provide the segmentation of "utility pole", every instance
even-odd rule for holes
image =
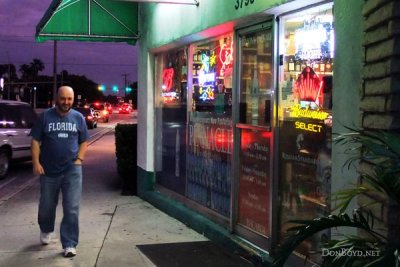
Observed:
[[[127,80],[127,76],[130,75],[126,73],[121,75],[124,76],[124,95],[126,98],[126,94]]]
[[[7,50],[8,64],[8,98],[6,99],[10,100],[11,83],[11,66],[10,59],[8,51]]]
[[[54,105],[56,101],[57,89],[57,42],[58,41],[54,40],[53,61],[53,97],[52,102]]]

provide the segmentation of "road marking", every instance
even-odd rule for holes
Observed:
[[[1,189],[6,186],[6,185],[10,183],[16,179],[17,179],[17,176],[16,176],[9,178],[9,180],[8,181],[3,183],[0,185],[0,189]]]
[[[23,184],[19,186],[17,190],[13,192],[12,192],[5,196],[0,199],[0,206],[7,201],[25,189],[34,185],[34,183],[36,183],[39,178],[39,176],[35,176],[33,179],[29,180]]]

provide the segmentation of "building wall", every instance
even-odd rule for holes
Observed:
[[[363,10],[363,15],[365,15],[365,52],[364,85],[361,93],[362,99],[361,109],[363,110],[362,123],[363,127],[368,128],[387,130],[400,130],[400,80],[398,75],[400,72],[400,14],[400,1],[386,1],[368,0]]]
[[[400,69],[400,2],[393,0],[380,1],[378,0],[367,0],[363,9],[365,33],[364,43],[365,49],[365,64],[363,69],[364,81],[361,93],[362,127],[368,129],[375,129],[396,132],[400,132],[400,81],[399,77]],[[374,205],[370,205],[369,208],[377,218],[375,224],[383,228],[389,228],[388,236],[399,236],[400,230],[400,213],[398,204],[390,203],[385,194],[375,194],[359,199],[360,204],[370,203],[372,199],[380,204]],[[363,164],[363,170],[367,170],[369,165]]]
[[[335,60],[333,84],[333,134],[342,133],[349,131],[344,127],[361,127],[360,99],[360,94],[362,90],[362,69],[364,62],[363,35],[364,37],[362,9],[364,2],[363,0],[354,0],[352,1],[334,1],[335,37]],[[344,153],[347,147],[333,143],[332,154],[332,192],[334,192],[348,186],[356,180],[357,174],[355,168],[348,169],[345,164],[349,156]]]

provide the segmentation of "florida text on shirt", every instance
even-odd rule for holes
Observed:
[[[49,123],[48,126],[48,131],[51,132],[61,132],[57,134],[59,138],[68,138],[68,132],[77,132],[77,127],[76,123],[68,122],[58,122],[54,123]]]

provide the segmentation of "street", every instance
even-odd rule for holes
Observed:
[[[2,204],[12,197],[31,185],[36,181],[37,177],[32,174],[32,166],[31,161],[23,161],[21,162],[13,162],[11,166],[10,172],[6,178],[0,181],[0,205]],[[102,136],[107,133],[113,130],[115,126],[119,123],[130,123],[128,122],[136,123],[137,121],[136,113],[124,114],[118,114],[116,110],[114,110],[113,114],[111,114],[109,123],[99,122],[97,128],[89,130],[90,137],[89,141],[89,145],[94,142]]]

